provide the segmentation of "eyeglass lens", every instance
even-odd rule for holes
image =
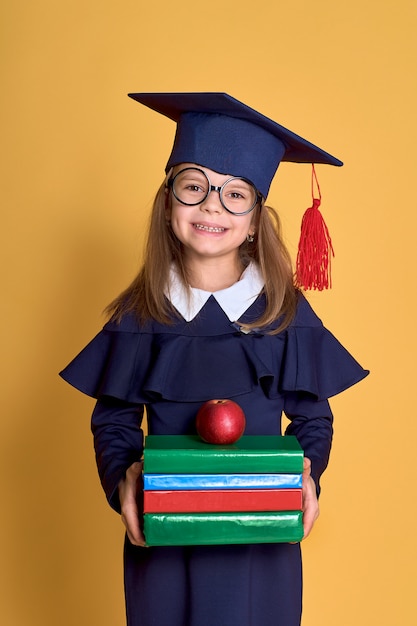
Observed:
[[[172,189],[175,197],[182,203],[188,205],[196,205],[205,201],[213,187],[205,173],[201,170],[193,168],[186,168],[178,173],[172,181]],[[237,178],[233,177],[224,183],[221,188],[215,188],[220,194],[220,199],[223,206],[229,211],[236,214],[241,214],[250,211],[255,205],[257,201],[257,193],[254,187],[247,181],[241,178]]]

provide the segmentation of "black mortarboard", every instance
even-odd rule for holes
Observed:
[[[221,173],[244,177],[251,181],[266,199],[270,185],[280,162],[285,161],[301,163],[320,163],[341,166],[342,162],[316,146],[246,105],[225,93],[130,93],[130,97],[150,108],[168,117],[178,124],[173,148],[166,167],[167,171],[173,166],[183,162],[195,163]]]

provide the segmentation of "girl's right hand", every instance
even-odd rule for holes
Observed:
[[[126,528],[128,538],[133,545],[144,547],[146,544],[144,535],[140,527],[138,501],[138,497],[142,490],[142,462],[135,462],[127,469],[125,478],[120,481],[118,486],[119,496],[121,507],[121,518]]]

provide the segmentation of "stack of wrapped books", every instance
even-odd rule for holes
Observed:
[[[144,529],[147,546],[296,542],[301,540],[303,535],[302,518],[302,486],[303,452],[294,436],[243,436],[233,445],[215,445],[206,443],[197,435],[151,435],[146,437],[144,456]]]

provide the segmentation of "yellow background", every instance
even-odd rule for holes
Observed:
[[[25,0],[3,3],[1,11],[1,271],[1,441],[0,623],[9,626],[116,626],[124,624],[121,552],[124,532],[117,516],[107,506],[96,476],[88,419],[94,403],[59,380],[57,373],[102,326],[101,310],[136,273],[150,204],[172,144],[173,124],[125,97],[128,91],[226,91],[345,160],[345,168],[318,167],[324,211],[336,249],[332,292],[311,295],[310,301],[330,328],[372,374],[365,381],[333,400],[336,430],[331,466],[323,480],[322,513],[312,536],[304,543],[305,603],[303,626],[411,626],[417,623],[415,607],[416,518],[415,491],[415,314],[416,184],[414,152],[416,144],[416,0],[282,1],[214,0],[210,3],[127,0]],[[310,202],[310,167],[282,164],[268,201],[281,211],[290,251],[295,252],[301,215]]]

